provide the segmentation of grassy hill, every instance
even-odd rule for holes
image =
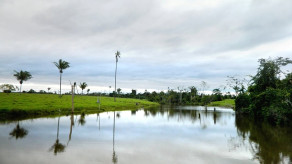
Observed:
[[[45,94],[13,93],[8,94],[4,93],[0,93],[0,115],[3,117],[9,116],[30,115],[36,115],[40,116],[47,115],[45,116],[52,115],[59,113],[66,114],[71,113],[72,109],[72,95],[63,95],[60,99],[59,95],[51,94]],[[104,111],[125,110],[135,110],[141,108],[146,108],[160,105],[157,103],[151,102],[144,100],[124,98],[117,98],[115,103],[114,98],[110,97],[101,97],[100,102],[100,108],[97,102],[97,96],[75,95],[74,102],[74,113],[96,113]]]

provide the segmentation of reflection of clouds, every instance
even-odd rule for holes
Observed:
[[[122,116],[116,123],[116,141],[115,149],[118,151],[119,163],[133,163],[133,161],[138,161],[143,164],[154,163],[215,163],[249,163],[249,153],[245,151],[240,152],[229,152],[227,140],[224,134],[236,135],[236,130],[234,127],[234,117],[230,117],[233,113],[228,113],[221,112],[221,119],[227,119],[226,126],[214,125],[211,111],[207,113],[206,122],[209,122],[207,129],[202,130],[198,120],[192,121],[192,117],[189,112],[182,113],[173,112],[173,117],[168,119],[168,110],[162,112],[156,111],[148,111],[149,115],[146,119],[144,110],[139,110],[134,117],[130,111],[126,111],[120,112]],[[96,114],[92,115],[86,115],[86,126],[78,126],[74,127],[74,133],[70,142],[70,146],[66,148],[66,152],[56,156],[47,152],[47,148],[52,146],[50,141],[56,140],[56,119],[36,119],[30,123],[25,123],[25,126],[33,130],[23,143],[17,148],[10,145],[0,133],[0,159],[1,163],[16,163],[21,160],[25,163],[33,163],[36,161],[45,161],[42,163],[94,163],[111,163],[113,158],[112,140],[113,116],[113,112],[98,114],[102,127],[99,131],[96,118]],[[59,137],[60,141],[68,139],[68,133],[71,123],[70,116],[61,118]],[[8,159],[4,156],[9,152],[14,152],[15,155],[13,159]],[[2,152],[4,143],[8,150]],[[180,123],[176,120],[180,116]],[[200,111],[197,111],[197,118]],[[0,130],[3,130],[2,126],[0,126]],[[39,125],[43,125],[40,129]],[[27,158],[29,153],[30,158]],[[110,119],[107,118],[111,115]]]

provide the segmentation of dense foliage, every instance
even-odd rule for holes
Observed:
[[[262,118],[270,121],[276,123],[284,123],[291,122],[292,118],[292,74],[283,72],[280,68],[287,65],[292,63],[292,60],[285,58],[280,57],[274,60],[270,59],[260,59],[259,62],[260,63],[257,74],[252,77],[252,83],[248,88],[247,92],[243,92],[239,94],[235,101],[236,105],[236,109],[238,113],[245,113],[253,116],[258,118]],[[284,76],[283,80],[280,78]]]
[[[190,89],[178,90],[170,89],[165,92],[164,91],[158,92],[154,91],[149,93],[146,89],[144,93],[139,93],[137,94],[136,90],[132,90],[132,92],[130,93],[121,94],[119,90],[118,95],[118,97],[129,98],[146,99],[152,102],[157,102],[161,104],[192,105],[207,105],[212,102],[216,101],[220,101],[226,99],[234,99],[235,97],[236,96],[229,94],[231,93],[223,94],[219,88],[215,89],[214,89],[212,94],[207,94],[199,93],[196,87],[192,86],[188,88]],[[113,93],[109,95],[113,97]]]

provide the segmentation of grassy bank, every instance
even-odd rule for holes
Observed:
[[[72,99],[71,95],[64,95],[60,98],[58,95],[52,94],[35,94],[21,93],[23,94],[16,93],[12,93],[8,94],[4,93],[0,93],[0,117],[28,116],[46,116],[58,114],[60,113],[65,114],[71,113],[71,106]],[[154,106],[158,106],[160,104],[143,100],[124,98],[117,98],[116,103],[112,97],[101,97],[100,109],[97,100],[97,96],[75,95],[74,102],[74,113],[94,113],[106,111],[123,110],[133,110],[141,108],[146,108]]]
[[[235,106],[235,100],[233,99],[226,99],[222,101],[216,101],[212,102],[207,106],[214,106],[225,107],[234,108]]]

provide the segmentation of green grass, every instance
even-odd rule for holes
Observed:
[[[234,108],[235,107],[235,103],[234,99],[226,99],[222,101],[216,101],[212,102],[207,106],[214,106],[225,107]]]
[[[60,113],[65,114],[71,113],[71,105],[72,95],[63,95],[60,99],[59,95],[51,94],[44,94],[12,93],[8,94],[4,93],[0,93],[0,114],[3,117],[7,117],[4,115],[11,115],[18,116],[16,115],[39,116],[44,116],[55,115]],[[97,96],[75,95],[74,102],[74,113],[96,113],[106,111],[129,110],[135,110],[141,108],[146,108],[160,105],[157,103],[151,102],[144,100],[124,98],[117,98],[115,103],[113,97],[101,97],[100,110],[97,101]],[[135,104],[138,103],[138,105]]]

